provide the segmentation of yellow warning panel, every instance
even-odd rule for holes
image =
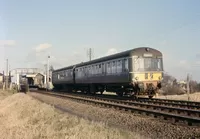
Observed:
[[[143,72],[141,73],[134,73],[134,77],[138,79],[138,81],[157,81],[161,79],[162,77],[162,72]]]

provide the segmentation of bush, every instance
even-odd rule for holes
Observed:
[[[11,87],[11,91],[13,94],[18,92],[18,88],[16,84],[13,84],[12,89]]]
[[[186,93],[186,91],[176,86],[169,86],[165,87],[161,90],[163,90],[162,94],[165,95],[181,95]]]
[[[191,80],[190,83],[190,93],[199,92],[200,90],[200,83],[196,83],[198,82],[196,81]]]

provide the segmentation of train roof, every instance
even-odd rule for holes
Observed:
[[[128,56],[136,54],[139,55],[141,55],[148,51],[152,52],[157,55],[160,56],[162,56],[162,53],[159,51],[153,48],[145,47],[138,47],[140,48],[136,48],[122,52],[118,53],[103,57],[96,59],[90,61],[84,62],[77,64],[66,67],[60,69],[54,70],[54,72],[59,71],[65,70],[68,69],[72,69],[74,67],[78,67],[80,66],[92,64],[100,62],[109,60],[119,58]]]

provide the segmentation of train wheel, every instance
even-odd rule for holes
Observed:
[[[104,91],[100,91],[101,96],[102,95]]]
[[[83,94],[87,95],[89,91],[87,90],[89,89],[84,89],[83,92]]]
[[[123,97],[124,93],[122,92],[116,92],[117,96],[122,97]]]
[[[130,97],[134,99],[138,99],[138,95],[136,94],[131,94],[131,96]]]
[[[149,100],[150,99],[152,99],[155,94],[155,90],[152,88],[151,87],[148,91]]]
[[[151,98],[152,100],[153,96],[148,96],[150,100]]]

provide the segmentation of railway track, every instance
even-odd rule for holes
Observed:
[[[164,99],[152,98],[154,99],[151,99],[152,102],[155,101],[153,102],[160,103],[158,102],[162,103],[166,103],[167,104],[168,103],[182,105],[194,106],[200,108],[200,102],[193,101],[179,100]],[[139,98],[144,100],[142,101],[147,101],[148,103],[149,99],[145,98],[141,98]]]
[[[114,98],[108,98],[97,96],[93,97],[89,96],[85,96],[83,95],[82,97],[94,99],[103,100],[113,101],[113,102],[115,101],[119,103],[125,103],[131,105],[131,104],[135,104],[144,103],[148,105],[149,104],[153,105],[154,103],[154,105],[167,106],[176,107],[183,108],[200,110],[200,107],[199,102],[192,102],[190,103],[191,102],[180,103],[178,100],[177,102],[172,100],[171,101],[169,100],[170,101],[165,101],[158,99],[148,99],[144,98],[134,99],[121,100],[117,98],[118,99]]]
[[[156,117],[171,121],[175,123],[180,123],[190,125],[200,125],[200,112],[199,107],[197,104],[193,103],[186,103],[188,104],[182,103],[178,103],[176,102],[172,103],[165,101],[159,101],[161,100],[155,101],[158,99],[149,100],[143,99],[131,100],[122,100],[106,98],[93,96],[81,95],[62,94],[42,91],[37,91],[37,93],[40,93],[57,97],[70,99],[82,102],[103,106],[131,112],[152,116],[156,118]]]
[[[84,98],[88,98],[100,100],[106,101],[104,100],[111,101],[116,101],[122,103],[130,102],[129,105],[132,102],[137,102],[151,104],[165,106],[177,107],[182,108],[195,109],[200,110],[200,102],[190,101],[176,100],[162,99],[158,99],[154,98],[152,99],[141,97],[137,99],[133,99],[129,97],[119,97],[115,95],[102,95],[98,94],[94,95],[87,95],[80,93],[73,93],[62,92],[58,92],[62,94],[67,94],[75,96],[80,96]],[[38,90],[41,91],[43,90]]]

